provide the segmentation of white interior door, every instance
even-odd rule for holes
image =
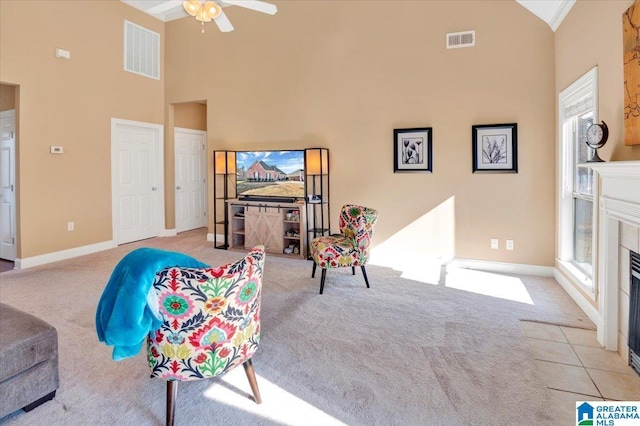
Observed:
[[[161,132],[157,130],[160,126],[114,119],[112,129],[112,164],[114,211],[114,229],[116,244],[122,244],[158,236],[162,208],[161,173]]]
[[[206,186],[206,132],[188,129],[175,128],[175,173],[176,231],[181,232],[206,226],[206,211],[207,207]]]
[[[0,112],[0,258],[8,260],[14,261],[16,256],[16,200],[15,169],[15,110]]]

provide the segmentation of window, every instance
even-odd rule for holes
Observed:
[[[584,164],[593,156],[593,150],[586,145],[586,129],[596,121],[597,89],[597,68],[593,68],[582,77],[560,93],[559,104],[560,141],[559,152],[559,186],[558,190],[559,198],[559,233],[559,261],[566,270],[592,294],[594,294],[593,280],[594,248],[593,224],[594,220],[593,171]]]

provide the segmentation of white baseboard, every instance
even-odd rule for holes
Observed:
[[[177,231],[174,227],[174,229],[165,229],[161,230],[158,236],[161,237],[166,237],[175,236],[177,235]]]
[[[546,277],[554,277],[554,268],[550,267],[534,265],[507,263],[469,259],[453,258],[449,263],[451,266],[484,271],[510,274]]]
[[[223,241],[224,241],[224,235],[220,234],[207,233],[207,241],[214,242],[214,236],[216,240],[220,242]]]
[[[603,322],[603,320],[598,311],[570,281],[558,268],[554,268],[554,277],[567,294],[570,296],[581,309],[598,328],[601,329]]]
[[[15,269],[24,269],[45,264],[68,259],[84,255],[102,251],[117,247],[117,244],[112,240],[99,243],[64,250],[21,259],[17,258],[15,260]]]

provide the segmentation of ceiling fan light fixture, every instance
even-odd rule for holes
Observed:
[[[220,6],[215,2],[211,1],[208,1],[204,4],[203,8],[207,11],[207,13],[211,19],[214,19],[219,16],[222,10]]]
[[[196,16],[202,5],[200,1],[198,0],[187,0],[183,2],[183,7],[187,13],[191,16]]]
[[[201,8],[197,13],[195,17],[196,20],[203,22],[211,22],[211,16],[209,15],[207,10],[203,7],[201,7]]]

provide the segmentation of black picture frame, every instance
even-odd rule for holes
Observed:
[[[432,145],[433,131],[432,127],[394,129],[394,173],[403,172],[423,172],[432,173]]]
[[[517,123],[502,124],[472,125],[472,131],[473,173],[518,173],[517,138]]]

